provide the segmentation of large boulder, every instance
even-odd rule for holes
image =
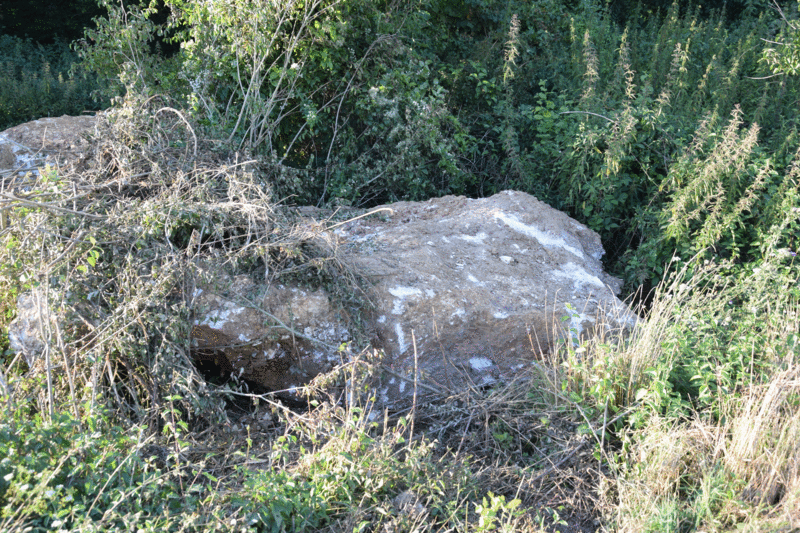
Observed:
[[[409,398],[415,374],[422,386],[418,391],[450,393],[471,385],[480,386],[514,377],[520,370],[553,349],[556,342],[576,342],[592,336],[624,333],[637,319],[617,297],[622,282],[604,273],[600,259],[604,252],[598,234],[526,193],[507,191],[488,198],[475,200],[451,196],[418,203],[392,203],[390,216],[361,218],[335,229],[343,259],[373,282],[369,299],[375,304],[369,322],[375,331],[375,345],[386,353],[387,376],[378,391],[385,404]]]
[[[0,133],[0,174],[37,172],[37,168],[46,164],[55,164],[66,159],[76,159],[82,157],[90,145],[86,135],[94,131],[96,123],[96,116],[69,116],[65,115],[61,117],[48,117],[15,126]]]
[[[378,389],[380,402],[390,406],[410,400],[416,375],[418,394],[437,393],[445,394],[512,378],[560,342],[577,343],[592,336],[622,334],[637,319],[617,297],[622,282],[604,273],[600,259],[604,252],[597,233],[527,194],[509,191],[485,199],[473,200],[461,197],[445,197],[419,203],[403,202],[384,207],[377,216],[357,218],[325,233],[323,240],[335,249],[338,257],[370,282],[366,299],[372,304],[361,319],[375,346],[385,353],[385,376]],[[218,288],[204,287],[196,301],[198,312],[193,335],[200,359],[222,355],[224,370],[270,389],[292,389],[341,360],[337,346],[354,336],[349,323],[323,291],[283,285],[257,284],[244,275],[231,280],[224,277]],[[318,227],[318,220],[309,217],[306,223]],[[322,218],[323,211],[303,210]]]

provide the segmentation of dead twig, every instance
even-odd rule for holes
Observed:
[[[97,215],[81,211],[77,211],[53,205],[55,202],[42,203],[23,199],[12,194],[4,193],[0,193],[0,197],[1,197],[19,204],[31,207],[63,213],[76,215],[96,220],[103,220],[108,218],[107,216]],[[72,201],[74,198],[66,198],[58,202],[65,201]],[[82,195],[79,197],[86,196],[87,195]]]

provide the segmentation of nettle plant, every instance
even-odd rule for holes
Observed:
[[[674,254],[688,260],[700,250],[740,263],[762,260],[758,238],[786,215],[774,207],[795,195],[796,181],[791,176],[792,159],[797,146],[794,119],[787,102],[799,89],[795,79],[764,80],[761,56],[770,27],[770,18],[748,10],[736,26],[729,26],[723,12],[704,15],[674,4],[664,17],[645,17],[632,13],[626,28],[618,28],[603,11],[585,13],[572,19],[571,75],[575,89],[566,88],[567,97],[557,111],[561,130],[560,153],[550,183],[552,203],[584,222],[602,236],[608,266],[625,278],[629,288],[656,286]]]

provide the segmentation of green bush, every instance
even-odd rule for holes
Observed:
[[[574,110],[568,117],[577,122],[573,140],[558,163],[558,176],[554,181],[556,203],[600,233],[614,267],[633,288],[643,283],[654,287],[675,252],[686,259],[705,247],[721,256],[743,261],[759,260],[752,233],[769,228],[785,216],[771,209],[768,219],[761,210],[779,201],[770,191],[792,196],[796,186],[791,178],[784,181],[796,143],[784,96],[798,92],[798,85],[789,79],[774,83],[756,79],[762,71],[759,64],[760,36],[769,34],[769,19],[751,14],[729,27],[721,13],[702,20],[695,12],[682,13],[677,3],[662,20],[634,21],[621,33],[601,17],[597,24],[576,24],[573,57],[583,64],[584,78],[580,95],[573,92]],[[608,51],[617,46],[616,58]]]
[[[0,130],[41,117],[68,115],[79,115],[85,111],[97,109],[97,104],[92,101],[91,94],[97,87],[94,74],[84,77],[76,76],[71,70],[78,57],[76,53],[70,50],[68,44],[61,42],[46,46],[35,43],[29,38],[23,39],[6,35],[0,35]]]
[[[109,19],[98,21],[98,30],[86,33],[94,45],[82,51],[86,67],[99,73],[106,82],[106,96],[119,96],[127,91],[147,96],[164,91],[191,109],[209,135],[222,140],[231,148],[259,154],[264,170],[280,195],[294,195],[299,202],[324,203],[336,198],[348,203],[375,203],[398,198],[422,198],[445,191],[461,176],[453,161],[455,151],[451,133],[458,130],[458,122],[446,108],[446,93],[436,81],[434,67],[415,52],[401,28],[423,26],[424,14],[411,9],[390,14],[382,10],[387,6],[363,0],[297,2],[282,6],[243,0],[202,4],[178,1],[166,3],[174,15],[166,27],[152,23],[153,8],[121,7],[106,1]],[[177,57],[166,59],[148,54],[149,42],[168,31],[183,47]]]
[[[800,88],[794,78],[761,79],[767,71],[765,36],[773,34],[775,21],[750,3],[733,22],[723,13],[677,4],[659,13],[630,12],[623,29],[599,2],[450,2],[426,0],[399,13],[383,2],[317,0],[276,7],[244,0],[198,4],[174,0],[165,4],[173,15],[164,26],[153,23],[153,9],[123,8],[107,3],[110,18],[89,35],[97,44],[82,51],[88,67],[117,82],[117,88],[148,96],[160,91],[179,98],[216,139],[259,156],[262,172],[279,196],[301,203],[344,203],[361,205],[450,194],[487,195],[509,187],[524,190],[573,215],[600,233],[607,251],[606,266],[626,280],[629,289],[657,283],[675,251],[686,259],[705,246],[739,262],[758,261],[757,238],[782,217],[776,207],[797,190],[787,178],[797,145],[792,106]],[[181,46],[181,52],[169,60],[149,53],[149,42],[170,32]],[[694,190],[707,195],[704,203],[685,202]],[[726,156],[737,161],[725,168],[713,164]],[[718,199],[707,191],[715,187],[725,192]],[[665,212],[682,224],[670,224]]]
[[[172,515],[178,510],[192,508],[192,496],[182,494],[176,479],[169,479],[138,455],[137,440],[100,414],[79,420],[68,414],[58,414],[51,420],[39,415],[30,418],[20,413],[6,413],[0,421],[0,526],[4,531],[103,530],[123,530],[131,523],[151,521],[164,526],[175,525],[177,521]]]

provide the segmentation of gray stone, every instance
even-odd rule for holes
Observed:
[[[416,374],[420,396],[436,392],[443,395],[512,378],[561,342],[578,343],[591,337],[622,334],[636,323],[636,317],[617,297],[622,282],[604,273],[600,261],[603,251],[598,234],[526,193],[508,191],[486,199],[472,200],[461,197],[445,197],[419,203],[403,202],[386,206],[378,216],[358,218],[318,235],[317,241],[370,282],[367,298],[374,305],[362,319],[374,345],[385,353],[383,378],[377,389],[381,404],[398,405],[410,401]],[[194,335],[198,353],[224,353],[224,370],[270,389],[290,390],[342,361],[337,346],[353,337],[349,322],[335,312],[329,296],[323,292],[282,285],[259,285],[246,276],[207,278],[224,280],[216,290],[207,286],[198,293],[195,305],[198,311]],[[319,228],[325,211],[305,208],[300,211],[308,228]]]
[[[24,174],[29,171],[35,174],[38,167],[48,164],[57,164],[67,159],[75,160],[83,157],[90,144],[86,136],[95,130],[96,117],[92,116],[65,116],[44,118],[15,126],[0,133],[0,175]]]
[[[370,321],[376,332],[376,346],[384,351],[390,371],[380,389],[381,400],[390,404],[411,394],[414,371],[428,391],[456,392],[470,385],[481,386],[503,379],[512,379],[519,371],[551,350],[558,341],[576,342],[597,335],[617,334],[634,325],[636,318],[617,297],[622,282],[603,273],[600,259],[604,252],[598,235],[583,225],[525,193],[507,191],[485,199],[472,200],[461,197],[445,197],[419,203],[404,202],[390,205],[393,215],[382,218],[363,218],[336,228],[341,257],[374,283],[369,297],[375,305]]]

